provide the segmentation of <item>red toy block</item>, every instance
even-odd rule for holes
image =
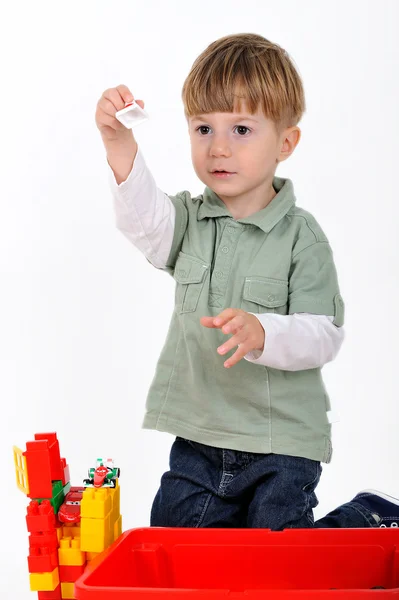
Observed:
[[[53,433],[43,433],[35,434],[34,439],[37,441],[47,441],[50,458],[51,478],[52,481],[58,480],[62,480],[63,476],[63,467],[61,461],[60,453],[59,444],[56,433],[52,432]]]
[[[49,500],[44,500],[40,505],[37,501],[33,500],[28,504],[26,518],[27,528],[30,533],[35,533],[54,530],[56,526],[56,519],[53,508]]]
[[[39,440],[35,441],[27,442],[24,454],[26,461],[26,466],[28,475],[29,489],[28,497],[33,499],[38,498],[52,498],[52,480],[50,454],[47,440]]]
[[[28,557],[28,567],[29,573],[39,573],[52,572],[58,565],[58,553],[57,549],[50,552],[49,547],[34,547],[30,549],[30,553]]]
[[[69,482],[70,482],[70,476],[69,465],[66,464],[66,461],[64,457],[62,460],[61,458],[62,470],[63,474],[62,478],[62,482],[64,486]]]
[[[50,531],[39,533],[31,533],[29,537],[29,544],[30,554],[34,550],[44,548],[48,548],[50,553],[57,549],[59,545],[59,541],[56,529]]]
[[[82,575],[86,567],[86,564],[79,566],[75,566],[59,565],[59,574],[60,582],[73,583]]]
[[[60,583],[54,591],[41,591],[37,592],[38,594],[38,600],[62,600],[61,589],[61,585]]]

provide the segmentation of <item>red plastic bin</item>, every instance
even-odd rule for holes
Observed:
[[[271,599],[275,600],[335,598],[353,600],[380,598],[399,598],[399,529],[307,529],[276,532],[264,529],[199,529],[177,528],[144,528],[127,531],[109,549],[90,564],[74,588],[77,600],[158,600],[162,597],[166,600],[219,600],[223,598],[230,600]],[[371,589],[378,586],[385,589]]]

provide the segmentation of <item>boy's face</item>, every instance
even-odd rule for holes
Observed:
[[[209,187],[223,200],[242,199],[260,200],[270,193],[273,178],[278,162],[286,159],[293,151],[300,138],[300,130],[296,127],[291,127],[278,134],[274,122],[265,117],[261,109],[254,114],[247,112],[244,103],[240,112],[224,113],[209,113],[188,118],[190,140],[193,165],[197,175],[203,183]]]

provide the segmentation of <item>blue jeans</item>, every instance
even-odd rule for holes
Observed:
[[[319,462],[305,458],[274,454],[259,454],[212,447],[177,437],[172,446],[170,456],[170,470],[162,476],[160,487],[154,500],[151,512],[151,526],[177,527],[250,528],[268,528],[274,530],[293,528],[377,527],[377,523],[369,511],[354,501],[346,503],[316,522],[313,517],[313,509],[318,503],[315,492],[322,470]]]

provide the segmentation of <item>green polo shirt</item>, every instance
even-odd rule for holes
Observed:
[[[302,312],[335,316],[335,326],[343,326],[344,305],[340,294],[331,248],[325,235],[313,216],[297,207],[292,182],[276,176],[272,182],[277,194],[267,207],[246,218],[235,220],[219,197],[207,187],[203,194],[194,198],[185,191],[171,198],[176,210],[174,237],[166,268],[176,281],[175,306],[166,340],[148,394],[143,427],[163,431],[208,445],[250,452],[273,453],[304,457],[330,463],[332,451],[330,426],[326,412],[331,408],[319,368],[297,371],[283,371],[252,363],[244,359],[228,370],[222,365],[235,350],[222,357],[216,348],[229,338],[218,329],[206,328],[200,324],[200,316],[215,316],[228,307],[239,308],[251,313],[276,313],[284,315]]]

